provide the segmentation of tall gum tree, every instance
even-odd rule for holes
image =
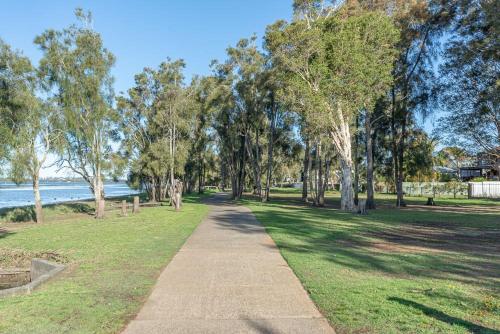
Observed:
[[[80,21],[81,25],[73,25],[61,31],[48,30],[36,37],[35,42],[43,52],[43,56],[40,62],[40,72],[49,85],[61,111],[58,116],[56,124],[63,134],[57,142],[56,148],[60,158],[60,166],[67,168],[84,179],[88,183],[95,198],[96,211],[96,218],[102,218],[104,214],[104,184],[103,180],[105,173],[110,166],[108,162],[111,153],[110,138],[114,138],[115,111],[112,106],[113,100],[112,77],[110,72],[115,60],[114,56],[104,47],[101,36],[92,29],[92,19],[90,13],[85,13],[80,9],[76,9],[76,16]]]
[[[0,41],[0,77],[2,101],[0,107],[10,119],[3,124],[7,125],[8,136],[3,138],[11,138],[6,141],[2,140],[3,143],[8,143],[10,153],[9,157],[10,165],[9,173],[12,180],[17,183],[32,181],[33,191],[35,202],[35,218],[37,223],[43,223],[42,199],[40,193],[40,171],[44,165],[51,149],[51,145],[56,135],[51,126],[52,120],[55,110],[50,103],[43,103],[41,99],[37,97],[37,93],[41,87],[37,72],[28,59],[20,54],[11,50],[7,45]]]
[[[128,90],[128,96],[118,96],[117,103],[120,119],[120,128],[123,135],[122,148],[123,156],[130,161],[130,169],[129,180],[138,187],[143,187],[148,194],[150,201],[164,200],[172,187],[181,177],[187,152],[187,145],[184,140],[187,136],[188,125],[192,119],[189,92],[183,84],[184,79],[183,72],[185,65],[184,61],[167,59],[159,65],[157,69],[147,68],[135,76],[135,86]]]
[[[474,153],[483,153],[497,169],[500,174],[500,86],[499,82],[500,74],[500,47],[499,38],[500,32],[499,15],[500,5],[498,1],[492,0],[477,1],[473,0],[462,0],[458,9],[457,18],[452,22],[451,36],[445,46],[444,61],[440,67],[441,81],[444,91],[441,97],[442,104],[445,108],[446,114],[440,121],[439,134],[444,134],[448,144],[459,145],[469,148]]]
[[[383,87],[391,82],[391,72],[394,55],[393,49],[398,37],[398,32],[391,21],[385,14],[374,12],[365,12],[352,14],[342,8],[332,12],[320,7],[321,11],[328,14],[313,21],[301,19],[290,24],[280,21],[267,28],[266,43],[277,63],[289,74],[287,82],[297,94],[306,102],[304,110],[308,122],[317,128],[323,128],[328,135],[340,160],[342,189],[341,194],[341,209],[347,211],[354,210],[352,175],[352,127],[354,119],[360,108],[368,107],[372,101],[374,85]],[[377,59],[371,53],[375,51],[383,58]]]

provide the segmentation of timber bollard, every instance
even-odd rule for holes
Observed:
[[[139,198],[138,196],[134,196],[133,203],[133,213],[138,213],[139,211]]]
[[[126,200],[122,200],[121,212],[122,216],[127,216],[127,204]]]

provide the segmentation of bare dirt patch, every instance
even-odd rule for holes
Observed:
[[[377,240],[372,243],[372,247],[376,249],[383,249],[394,251],[447,252],[453,252],[480,253],[484,255],[500,255],[500,230],[482,230],[473,228],[459,227],[449,224],[426,222],[416,222],[395,228],[387,229],[383,231],[376,231],[368,233],[367,236]]]
[[[61,263],[67,263],[68,259],[66,256],[53,251],[43,251],[33,252],[25,250],[19,249],[0,248],[0,268],[6,269],[7,268],[29,268],[31,264],[31,260],[34,258],[38,258],[43,259],[54,262]]]
[[[447,213],[495,213],[500,215],[500,206],[481,206],[477,205],[473,206],[472,205],[462,206],[443,206],[435,205],[437,206],[418,205],[412,204],[400,209],[402,210],[423,211],[433,211]]]

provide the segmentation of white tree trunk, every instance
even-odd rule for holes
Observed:
[[[95,218],[99,219],[104,218],[104,198],[103,185],[102,178],[99,172],[99,174],[95,176],[94,188],[95,204]]]
[[[340,124],[333,124],[333,129],[331,132],[331,136],[335,147],[339,153],[341,165],[341,172],[342,176],[341,181],[342,186],[341,193],[341,210],[346,211],[354,211],[354,199],[352,177],[352,166],[353,168],[351,141],[350,126],[349,121],[344,118],[341,107],[338,105],[337,114]]]
[[[41,198],[39,187],[39,176],[37,175],[33,175],[33,189],[35,201],[35,206],[36,222],[39,223],[43,223],[43,212]]]

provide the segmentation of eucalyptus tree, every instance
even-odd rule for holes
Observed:
[[[265,66],[266,60],[264,56],[257,48],[255,44],[256,36],[249,39],[243,39],[239,41],[235,47],[231,47],[227,49],[228,57],[227,63],[233,72],[234,84],[234,92],[237,111],[240,116],[241,134],[245,141],[244,146],[247,153],[253,173],[254,194],[262,198],[262,167],[261,163],[262,159],[262,136],[264,129],[264,125],[266,106],[268,95],[268,91],[266,85],[267,76]]]
[[[182,72],[185,66],[184,60],[168,60],[160,64],[158,69],[145,68],[143,72],[135,76],[135,86],[129,90],[127,97],[120,97],[116,100],[120,117],[120,128],[123,134],[122,150],[125,157],[131,160],[130,181],[136,182],[136,186],[145,188],[151,201],[164,200],[170,190],[170,195],[181,178],[184,170],[188,146],[187,142],[191,109],[189,105],[189,93],[183,83],[184,77]]]
[[[396,206],[405,206],[402,184],[405,178],[405,166],[404,159],[407,148],[408,133],[411,129],[415,115],[420,114],[424,117],[430,113],[438,97],[436,93],[434,63],[439,47],[441,37],[455,14],[457,1],[425,0],[414,0],[410,1],[402,0],[359,0],[354,2],[364,8],[371,10],[382,10],[393,19],[395,24],[400,31],[400,38],[397,44],[398,55],[394,64],[393,77],[393,83],[388,95],[390,96],[390,113],[392,140],[392,152],[394,179],[396,186],[397,197]]]
[[[262,154],[266,139],[264,135],[266,126],[266,110],[269,106],[269,89],[267,85],[268,76],[266,69],[266,58],[255,46],[256,37],[249,39],[241,39],[235,47],[229,47],[227,51],[228,59],[223,63],[214,62],[214,74],[217,84],[216,90],[218,109],[215,119],[215,127],[221,144],[223,159],[228,165],[228,170],[232,180],[233,197],[239,198],[243,192],[247,176],[246,169],[247,163],[250,163],[251,177],[255,194],[262,198]]]
[[[493,161],[500,159],[500,87],[499,83],[500,73],[500,51],[499,40],[500,34],[499,19],[499,1],[487,0],[462,0],[458,9],[458,14],[452,25],[451,36],[445,46],[444,61],[441,66],[442,82],[445,89],[442,97],[442,101],[447,113],[441,120],[440,132],[445,134],[448,143],[471,148],[477,153],[481,152],[488,153]]]
[[[351,170],[353,166],[351,147],[352,133],[351,128],[354,119],[360,108],[369,108],[374,101],[372,89],[389,85],[391,81],[390,74],[394,57],[394,47],[398,33],[391,21],[386,15],[374,12],[350,13],[342,7],[333,12],[321,6],[315,6],[319,1],[311,1],[310,12],[318,12],[317,8],[326,15],[317,17],[315,21],[299,19],[289,24],[281,20],[268,28],[266,42],[276,62],[290,74],[287,83],[304,102],[304,112],[308,123],[328,134],[329,138],[340,160],[342,176],[342,188],[341,209],[351,212],[354,208]],[[373,51],[382,58],[372,57]]]
[[[111,52],[104,47],[101,35],[92,29],[92,18],[90,13],[84,13],[81,9],[77,9],[75,13],[80,22],[60,31],[48,30],[36,37],[35,42],[43,52],[43,56],[40,62],[40,73],[47,82],[60,110],[55,123],[57,128],[62,134],[58,139],[55,147],[59,156],[59,166],[67,168],[84,179],[88,183],[95,198],[96,208],[96,218],[102,218],[104,214],[104,185],[103,178],[110,166],[108,162],[112,152],[109,139],[115,137],[114,127],[116,116],[113,106],[113,79],[111,75],[111,69],[116,59]]]
[[[52,119],[55,114],[55,108],[51,103],[42,101],[37,95],[40,91],[41,85],[36,68],[32,66],[30,60],[19,53],[13,51],[4,43],[0,40],[0,91],[1,99],[0,106],[1,114],[8,117],[2,122],[5,135],[2,139],[3,145],[8,144],[10,166],[9,170],[11,179],[17,183],[32,181],[35,204],[36,221],[39,223],[43,222],[43,215],[42,202],[40,194],[40,172],[45,163],[52,148],[52,144],[57,135],[57,131],[52,130]]]
[[[13,64],[17,65],[17,62],[13,62],[13,58],[18,59],[17,55],[12,51],[9,45],[8,45],[0,39],[0,175],[4,172],[10,150],[10,145],[13,138],[12,133],[12,129],[15,123],[15,111],[18,110],[19,104],[12,100],[12,95],[16,92],[13,88],[13,75],[12,70],[17,68],[17,66],[12,66]]]
[[[189,124],[191,134],[189,138],[190,145],[188,157],[185,167],[185,182],[188,192],[192,191],[196,182],[198,185],[198,193],[203,193],[206,180],[206,171],[213,159],[213,153],[210,148],[213,143],[213,136],[210,132],[210,126],[212,123],[212,116],[214,108],[213,104],[214,98],[214,88],[215,82],[214,77],[195,77],[192,82],[189,88],[191,92],[190,104],[193,110]]]
[[[233,91],[234,81],[231,68],[228,64],[214,62],[212,63],[215,83],[214,88],[214,102],[215,108],[213,122],[212,126],[215,130],[217,134],[216,140],[220,158],[221,177],[223,186],[227,176],[230,180],[233,200],[241,197],[244,188],[246,156],[245,148],[246,142],[240,134],[240,116],[236,108],[235,96]]]

